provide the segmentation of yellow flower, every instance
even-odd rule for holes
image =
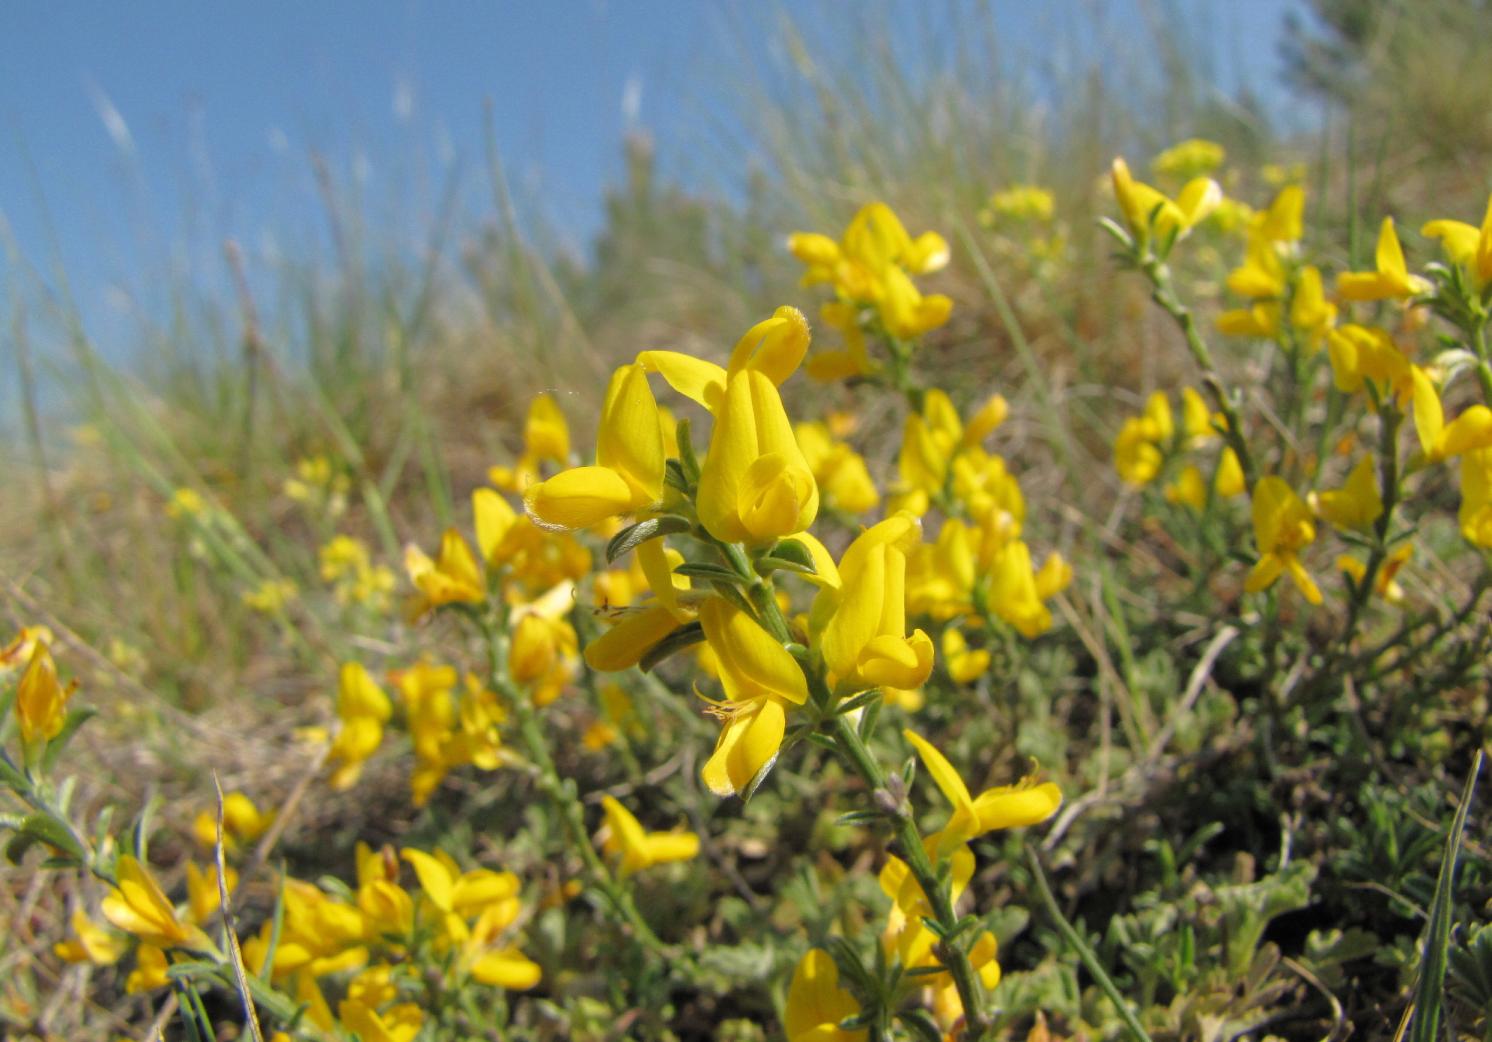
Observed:
[[[437,558],[433,560],[414,543],[405,547],[406,572],[418,592],[409,609],[410,616],[416,618],[435,608],[454,603],[480,604],[486,599],[485,579],[464,537],[453,527],[443,533]]]
[[[65,686],[60,682],[55,663],[45,639],[35,639],[28,663],[20,679],[15,698],[15,713],[23,741],[29,743],[52,740],[60,733],[65,723],[67,703],[78,687],[75,680]]]
[[[494,466],[489,469],[488,476],[492,484],[505,491],[521,493],[528,484],[538,479],[540,463],[548,461],[563,465],[568,461],[571,449],[569,429],[563,413],[554,397],[547,392],[538,394],[530,404],[524,427],[524,451],[513,467]]]
[[[894,336],[904,339],[918,336],[946,322],[952,302],[944,295],[923,296],[909,276],[928,274],[946,266],[951,255],[946,240],[932,231],[912,239],[893,211],[885,203],[873,202],[863,207],[852,220],[840,242],[817,233],[796,233],[789,237],[789,250],[807,266],[802,285],[829,283],[844,302],[876,305],[883,326]]]
[[[1365,455],[1355,464],[1341,488],[1314,494],[1311,504],[1317,514],[1339,528],[1364,531],[1376,521],[1383,511],[1383,503],[1372,457]]]
[[[28,665],[37,646],[43,643],[49,645],[54,641],[52,631],[44,626],[27,626],[20,629],[10,642],[0,649],[0,676]]]
[[[1315,529],[1308,506],[1282,478],[1270,475],[1260,479],[1253,490],[1252,511],[1255,537],[1261,556],[1249,574],[1244,587],[1247,592],[1259,592],[1271,586],[1282,572],[1288,572],[1308,602],[1314,605],[1322,603],[1322,593],[1299,559],[1299,552],[1315,540]]]
[[[1162,243],[1173,237],[1179,239],[1217,208],[1223,197],[1221,189],[1211,178],[1200,177],[1187,181],[1174,201],[1150,185],[1134,180],[1123,158],[1116,158],[1110,168],[1115,196],[1130,232],[1136,241],[1143,244],[1150,241],[1151,229]]]
[[[865,460],[846,443],[835,439],[824,422],[814,421],[795,425],[794,432],[801,450],[819,488],[823,504],[829,508],[857,514],[874,509],[880,502],[879,492],[868,471]]]
[[[350,788],[360,775],[363,763],[375,753],[382,741],[384,724],[392,715],[392,706],[387,696],[359,662],[343,663],[339,673],[338,712],[341,725],[329,751],[328,762],[336,766],[330,780],[331,787],[338,790]]]
[[[1489,197],[1487,209],[1480,228],[1455,220],[1438,220],[1427,223],[1422,229],[1422,234],[1428,237],[1439,239],[1447,259],[1465,270],[1470,277],[1472,289],[1478,292],[1492,280],[1492,197]]]
[[[206,925],[220,906],[221,898],[219,890],[218,871],[215,865],[202,869],[194,862],[188,862],[187,870],[188,907],[190,920],[199,925]],[[225,877],[226,887],[231,893],[237,885],[238,875],[233,869],[229,868]]]
[[[241,597],[242,602],[251,609],[264,615],[277,615],[282,613],[288,604],[298,598],[298,588],[291,579],[265,579],[253,590],[244,592]]]
[[[1174,420],[1165,392],[1157,391],[1149,395],[1142,415],[1127,418],[1116,438],[1114,448],[1114,463],[1117,472],[1126,483],[1138,487],[1147,484],[1157,476],[1164,461],[1164,449],[1174,437]]]
[[[403,1003],[381,1013],[364,1003],[351,999],[347,999],[338,1004],[338,1016],[344,1027],[352,1031],[361,1042],[410,1042],[419,1033],[424,1021],[424,1013],[414,1003]]]
[[[1402,602],[1405,593],[1395,577],[1412,555],[1413,543],[1404,543],[1384,558],[1379,567],[1374,584],[1374,593],[1392,605]],[[1337,557],[1337,568],[1359,583],[1366,578],[1366,565],[1357,558],[1347,555]]]
[[[1380,396],[1394,395],[1401,403],[1411,398],[1414,392],[1411,364],[1395,344],[1391,336],[1382,329],[1349,323],[1331,330],[1327,336],[1328,355],[1332,367],[1335,386],[1344,393],[1351,394],[1362,389],[1365,382],[1370,381],[1379,389]]]
[[[98,966],[112,965],[122,957],[128,946],[126,938],[93,921],[82,909],[78,908],[71,915],[71,926],[76,939],[57,943],[53,950],[57,956],[71,963],[89,962]]]
[[[860,1005],[839,983],[837,966],[828,951],[812,947],[796,966],[789,989],[784,1014],[784,1029],[788,1042],[861,1042],[868,1036],[865,1030],[843,1030],[838,1026],[843,1021],[860,1013]]]
[[[941,642],[945,666],[951,679],[960,684],[970,684],[988,670],[991,660],[991,653],[986,650],[970,650],[962,632],[954,627],[944,631]]]
[[[1458,515],[1459,526],[1464,537],[1475,546],[1492,548],[1492,449],[1479,449],[1464,453],[1461,457],[1460,473],[1462,499]]]
[[[134,935],[147,943],[164,948],[176,947],[197,948],[210,947],[205,936],[197,926],[182,921],[148,870],[133,855],[121,855],[116,866],[117,885],[103,900],[101,907],[104,917],[117,928]]]
[[[868,356],[864,331],[860,324],[858,306],[837,299],[821,305],[820,317],[825,324],[839,332],[844,340],[844,348],[818,352],[806,361],[805,370],[812,379],[827,382],[869,375],[879,368]]]
[[[645,832],[636,818],[618,801],[610,796],[604,796],[603,807],[607,824],[607,833],[603,845],[607,854],[620,858],[620,875],[624,878],[654,865],[668,862],[693,859],[699,852],[699,837],[691,832],[680,830],[664,832]]]
[[[789,652],[743,610],[719,598],[711,596],[698,609],[706,640],[717,658],[725,698],[710,708],[722,720],[723,728],[714,751],[700,774],[708,789],[720,796],[752,792],[775,761],[784,735],[787,708],[807,701],[807,683],[800,667]]]
[[[934,651],[931,639],[921,628],[906,634],[906,573],[908,552],[920,542],[921,528],[916,518],[903,511],[861,533],[844,552],[835,576],[826,576],[813,606],[812,617],[820,622],[816,644],[841,688],[853,690],[885,686],[907,689],[921,686],[932,670]]]
[[[1207,139],[1193,138],[1181,142],[1161,152],[1151,161],[1151,170],[1158,176],[1170,177],[1179,180],[1186,180],[1211,173],[1221,166],[1225,158],[1225,149],[1220,145]]]
[[[1028,222],[1046,222],[1051,220],[1055,211],[1055,198],[1049,190],[1035,185],[1021,184],[993,193],[988,200],[987,209],[980,215],[986,224],[995,224],[998,218]]]
[[[892,901],[883,938],[883,946],[897,957],[905,969],[931,968],[940,965],[933,950],[937,937],[923,922],[934,915],[931,905],[917,880],[905,862],[892,855],[877,877],[881,889]],[[957,904],[973,874],[975,857],[966,845],[956,844],[947,854],[949,873],[950,903]],[[935,844],[930,837],[924,844],[930,856],[937,857]]]
[[[167,515],[174,519],[182,519],[198,517],[206,512],[207,505],[202,495],[192,488],[181,487],[174,490],[166,508]]]
[[[722,541],[760,544],[807,529],[817,514],[819,495],[814,475],[797,444],[775,387],[762,373],[750,370],[732,376],[712,437],[700,481],[698,499],[700,520],[711,534]]]
[[[451,856],[439,850],[432,854],[412,848],[404,848],[399,855],[414,868],[424,895],[442,913],[468,920],[481,915],[491,905],[516,898],[520,890],[519,878],[512,873],[480,868],[463,872]]]
[[[1043,822],[1056,813],[1062,798],[1059,788],[1052,782],[1038,783],[1034,777],[1025,778],[1018,784],[987,789],[974,798],[959,775],[941,752],[925,739],[909,729],[902,733],[914,747],[935,783],[955,809],[946,827],[927,840],[939,859],[977,836],[993,831],[1027,826]]]
[[[1428,374],[1417,366],[1411,366],[1411,377],[1413,384],[1413,412],[1416,429],[1426,461],[1433,463],[1471,451],[1492,447],[1492,409],[1479,403],[1469,406],[1452,423],[1446,424],[1440,396]]]
[[[521,906],[515,897],[488,905],[478,918],[462,944],[461,965],[477,982],[510,990],[525,990],[535,987],[542,978],[541,967],[512,945],[502,943],[502,938],[516,919]]]
[[[1370,272],[1346,272],[1338,275],[1337,290],[1342,298],[1351,301],[1374,301],[1388,299],[1406,299],[1428,291],[1431,285],[1423,278],[1409,273],[1392,218],[1387,216],[1382,223],[1375,254],[1376,271]]]
[[[170,982],[167,957],[161,948],[149,943],[145,943],[138,946],[135,954],[136,966],[126,979],[125,988],[127,994],[137,994],[168,986]]]
[[[612,517],[644,511],[662,499],[665,467],[665,439],[657,404],[641,364],[619,366],[609,382],[599,421],[595,465],[568,469],[549,479],[529,486],[523,493],[527,512],[538,524],[557,531],[588,528]]]

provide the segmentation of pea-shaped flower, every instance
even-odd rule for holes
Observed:
[[[907,553],[920,542],[920,524],[912,514],[901,512],[863,532],[847,549],[838,566],[839,584],[826,583],[816,599],[813,612],[818,648],[840,685],[858,688],[877,686],[908,689],[920,686],[931,672],[934,654],[933,642],[921,628],[907,636],[905,616]]]
[[[527,511],[537,524],[554,530],[584,529],[613,517],[646,509],[662,499],[665,468],[665,440],[658,408],[642,366],[630,364],[619,367],[613,374],[606,392],[598,433],[595,465],[568,469],[543,482],[529,486],[524,495]]]

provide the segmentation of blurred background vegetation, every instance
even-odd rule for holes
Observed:
[[[863,201],[885,199],[913,229],[939,229],[953,245],[953,263],[936,286],[955,300],[953,320],[926,344],[923,369],[1008,397],[1014,410],[1001,442],[1041,523],[1079,572],[1064,628],[1033,650],[1018,683],[1020,733],[1007,758],[1040,757],[1071,795],[1109,790],[1113,813],[1068,831],[1045,851],[1065,877],[1058,897],[1152,1018],[1157,1038],[1302,1037],[1391,1037],[1415,969],[1413,948],[1470,748],[1487,741],[1486,668],[1476,659],[1437,710],[1377,744],[1377,764],[1334,764],[1335,738],[1278,736],[1278,761],[1261,764],[1243,738],[1256,694],[1218,677],[1178,720],[1180,753],[1154,757],[1096,726],[1095,700],[1152,720],[1168,718],[1211,635],[1196,617],[1157,614],[1149,600],[1168,580],[1162,534],[1119,522],[1109,445],[1120,420],[1151,390],[1189,380],[1186,355],[1137,282],[1114,271],[1096,219],[1108,205],[1096,187],[1116,153],[1142,162],[1181,138],[1206,137],[1227,148],[1224,189],[1259,206],[1273,194],[1266,166],[1306,165],[1308,239],[1342,266],[1364,264],[1380,214],[1411,230],[1430,217],[1478,218],[1492,186],[1492,5],[1482,0],[1312,0],[1283,28],[1292,112],[1269,112],[1255,92],[1222,92],[1198,42],[1206,7],[1153,0],[1124,31],[1125,47],[1066,69],[1000,47],[997,3],[966,5],[958,38],[893,39],[883,8],[840,8],[829,24],[854,45],[829,47],[784,10],[742,12],[748,31],[772,34],[782,65],[738,71],[739,129],[701,127],[700,143],[738,167],[728,189],[670,182],[645,131],[626,137],[624,177],[606,192],[604,226],[584,256],[567,249],[539,202],[518,200],[495,148],[478,173],[492,201],[476,225],[439,206],[413,237],[384,226],[337,157],[313,157],[332,253],[268,265],[225,243],[226,293],[173,284],[168,320],[142,327],[129,345],[95,343],[68,294],[65,274],[10,247],[0,359],[19,408],[7,420],[0,519],[0,623],[51,625],[104,717],[79,739],[88,796],[200,808],[210,765],[230,788],[283,796],[304,769],[292,732],[326,719],[336,661],[392,647],[387,621],[350,622],[318,585],[316,551],[330,531],[286,484],[302,461],[324,457],[346,504],[336,528],[366,537],[381,562],[397,570],[402,546],[466,519],[466,495],[515,454],[526,404],[538,390],[555,390],[582,444],[607,372],[640,349],[666,347],[718,358],[742,329],[784,302],[812,310],[783,243],[792,229],[837,230]],[[287,846],[297,863],[314,867],[320,827],[350,836],[411,828],[402,774],[390,769],[348,798],[314,791]],[[1074,965],[1042,954],[1053,934],[1011,921],[1011,967],[1006,1006],[1107,1023]],[[1047,263],[1017,235],[980,219],[992,192],[1022,182],[1054,192],[1061,262]],[[44,942],[62,914],[0,871],[0,920],[40,915],[0,944],[0,980],[23,968],[45,980]],[[1492,1039],[1492,933],[1466,934],[1456,993],[1464,1032]],[[866,457],[891,460],[897,406],[805,384],[793,392],[815,409],[856,405]],[[1484,811],[1469,826],[1461,921],[1485,923],[1492,882]],[[167,506],[185,488],[214,506],[209,534],[172,521]],[[301,591],[287,614],[257,612],[243,596],[283,578]],[[728,822],[737,849],[755,850],[771,811]],[[1198,285],[1214,294],[1233,257],[1200,258]],[[1018,867],[978,882],[987,893],[1025,892]],[[781,830],[827,827],[784,807]],[[932,731],[957,722],[930,706]],[[1410,234],[1406,249],[1424,259],[1430,247]]]

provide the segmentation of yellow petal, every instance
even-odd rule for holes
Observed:
[[[703,406],[713,413],[717,411],[725,392],[726,370],[714,363],[679,352],[660,350],[649,350],[637,354],[636,362],[648,372],[657,372],[676,391]]]
[[[758,777],[772,765],[778,753],[785,730],[785,709],[780,701],[768,698],[729,719],[722,731],[713,754],[701,770],[701,778],[709,789],[717,795],[724,796],[747,791]]]
[[[547,480],[530,486],[524,493],[525,507],[535,523],[552,530],[573,530],[591,527],[613,517],[628,513],[647,505],[647,501],[640,501],[634,489],[620,473],[603,466],[588,466],[566,470]]]

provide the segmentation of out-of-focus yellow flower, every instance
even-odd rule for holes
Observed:
[[[55,639],[50,629],[44,626],[27,626],[20,629],[10,642],[0,649],[0,676],[28,665],[38,644],[51,645]]]
[[[585,529],[619,515],[635,513],[651,507],[662,498],[665,467],[665,440],[657,404],[642,366],[631,364],[618,367],[609,382],[599,421],[595,465],[567,469],[545,481],[528,486],[523,493],[527,512],[538,523],[553,530]]]
[[[401,1003],[381,1013],[362,1002],[351,999],[347,999],[338,1004],[338,1016],[343,1026],[353,1032],[361,1042],[411,1042],[419,1032],[424,1022],[424,1015],[418,1006],[412,1003]]]
[[[1489,197],[1487,209],[1480,227],[1453,220],[1435,220],[1423,225],[1422,234],[1440,241],[1447,260],[1465,270],[1470,278],[1471,288],[1478,292],[1492,280],[1492,197]]]
[[[861,533],[844,552],[836,576],[819,576],[824,580],[813,606],[812,617],[819,621],[816,644],[840,687],[855,690],[871,687],[918,688],[932,670],[934,651],[930,637],[920,628],[906,634],[906,572],[908,552],[920,542],[921,528],[916,518],[903,511]]]
[[[1390,604],[1400,604],[1404,599],[1404,590],[1397,581],[1397,575],[1413,554],[1413,543],[1404,543],[1384,558],[1380,565],[1374,581],[1374,593]],[[1337,568],[1359,583],[1364,581],[1366,574],[1366,565],[1357,558],[1347,555],[1337,557]]]
[[[606,795],[602,801],[608,830],[603,845],[606,853],[620,859],[619,872],[623,878],[654,865],[668,862],[693,859],[699,852],[699,837],[692,832],[681,830],[658,832],[645,831],[638,820],[618,800]]]
[[[1244,587],[1247,592],[1259,592],[1271,586],[1282,572],[1287,572],[1310,604],[1319,605],[1323,599],[1320,590],[1299,559],[1299,553],[1315,540],[1315,530],[1309,507],[1281,477],[1270,475],[1259,480],[1253,489],[1252,512],[1255,537],[1261,556],[1249,574]]]
[[[72,912],[71,923],[74,939],[57,943],[53,950],[57,956],[71,963],[87,962],[101,966],[112,965],[120,959],[128,948],[128,940],[124,935],[113,932],[91,919],[81,907]]]
[[[347,475],[334,469],[330,460],[323,454],[297,460],[295,467],[295,476],[284,481],[283,490],[288,498],[303,505],[324,511],[329,517],[337,517],[346,510],[346,496],[350,483]]]
[[[250,843],[259,838],[274,821],[274,812],[261,812],[247,795],[236,791],[225,794],[223,804],[223,840],[225,851],[234,851],[240,843]],[[194,818],[192,830],[195,840],[203,850],[215,849],[217,839],[217,816],[215,810],[203,809]]]
[[[988,226],[995,226],[1003,219],[1008,221],[1038,223],[1050,222],[1055,213],[1055,199],[1050,190],[1036,185],[1020,184],[993,193],[979,215],[981,222]]]
[[[912,239],[893,211],[885,203],[873,202],[862,208],[852,220],[840,242],[818,233],[795,233],[789,237],[789,250],[807,266],[803,285],[829,283],[844,302],[874,305],[886,330],[893,336],[908,340],[946,323],[952,304],[945,295],[922,295],[910,277],[930,273],[947,265],[950,254],[947,241],[932,231]]]
[[[116,866],[117,886],[103,899],[101,910],[105,918],[118,929],[134,935],[146,943],[161,947],[206,948],[211,946],[198,926],[181,920],[147,868],[131,855],[121,855]]]
[[[558,697],[574,675],[578,660],[578,637],[566,617],[574,603],[574,585],[567,580],[532,602],[519,605],[510,616],[511,634],[508,661],[510,675],[515,682],[528,688],[533,703],[538,706],[548,705]]]
[[[492,904],[479,916],[462,946],[462,964],[474,979],[481,983],[510,990],[527,990],[536,986],[542,978],[541,967],[526,956],[516,946],[502,943],[502,938],[516,918],[519,910],[519,902],[515,899]]]
[[[554,397],[546,392],[536,395],[530,404],[525,420],[523,452],[512,467],[494,466],[489,469],[488,477],[494,486],[507,492],[522,493],[528,485],[538,480],[541,464],[547,461],[562,465],[568,462],[571,449],[569,428],[563,413]]]
[[[1478,547],[1492,547],[1492,449],[1479,449],[1464,453],[1461,457],[1460,471],[1462,499],[1458,514],[1459,525],[1464,538]]]
[[[299,596],[298,588],[294,581],[286,578],[264,580],[252,590],[246,591],[241,596],[242,604],[261,614],[273,616],[283,613],[286,607]]]
[[[951,679],[960,684],[969,684],[987,671],[991,661],[991,653],[987,650],[974,650],[969,648],[966,639],[960,630],[951,627],[944,631],[941,642],[945,666]]]
[[[1395,344],[1391,336],[1385,330],[1350,323],[1331,330],[1327,337],[1328,354],[1333,371],[1334,382],[1338,390],[1350,394],[1362,390],[1365,381],[1373,381],[1381,396],[1392,394],[1401,404],[1413,398],[1414,388],[1411,364]]]
[[[1016,785],[1002,786],[986,790],[977,797],[972,796],[958,773],[938,749],[925,739],[909,729],[903,732],[916,751],[938,788],[953,806],[953,814],[946,826],[929,838],[929,844],[939,859],[972,839],[987,832],[1027,826],[1043,822],[1055,814],[1062,801],[1060,789],[1052,782],[1038,782],[1034,776],[1026,778]]]
[[[1449,424],[1445,422],[1443,406],[1434,383],[1426,372],[1417,366],[1411,366],[1411,377],[1413,384],[1413,412],[1416,429],[1427,462],[1437,462],[1471,451],[1492,447],[1492,410],[1480,403],[1471,405]]]
[[[1174,436],[1174,420],[1165,392],[1157,391],[1149,395],[1143,414],[1127,418],[1116,437],[1114,447],[1114,466],[1120,477],[1128,484],[1138,487],[1148,484],[1158,475],[1165,459],[1165,449]]]
[[[174,490],[166,507],[166,512],[171,518],[180,520],[198,517],[204,514],[207,510],[206,500],[196,490],[185,487],[181,487]]]
[[[188,912],[190,920],[200,926],[206,925],[221,905],[217,867],[213,865],[204,869],[193,862],[188,862],[187,869]],[[238,878],[237,872],[230,867],[225,877],[226,887],[230,892],[237,886]]]
[[[940,965],[933,951],[937,937],[923,922],[934,917],[932,906],[907,864],[899,858],[890,856],[878,876],[879,886],[892,903],[883,937],[883,946],[907,969],[930,969]],[[972,878],[975,858],[966,845],[958,844],[945,854],[949,865],[950,902],[956,904]],[[929,856],[937,858],[936,847],[931,838],[925,843]]]
[[[1191,138],[1178,143],[1159,153],[1151,162],[1151,170],[1158,177],[1167,177],[1182,181],[1213,173],[1222,165],[1226,155],[1223,146],[1212,141],[1199,138]]]
[[[1116,158],[1112,163],[1111,174],[1115,196],[1131,235],[1140,243],[1149,242],[1152,231],[1162,243],[1172,238],[1180,239],[1215,209],[1224,197],[1220,186],[1210,178],[1198,177],[1187,182],[1174,200],[1148,184],[1134,180],[1123,158]]]
[[[1377,244],[1375,257],[1376,269],[1372,272],[1345,272],[1338,275],[1337,290],[1342,298],[1351,301],[1373,301],[1389,299],[1405,299],[1427,292],[1431,285],[1423,278],[1409,273],[1392,217],[1383,220]]]
[[[278,943],[274,950],[273,979],[278,982],[303,974],[313,977],[355,969],[368,962],[367,931],[364,916],[357,907],[328,895],[311,883],[289,877],[283,888],[283,915]],[[256,974],[265,975],[274,923],[266,922],[258,935],[242,942],[245,964]],[[382,862],[361,842],[358,846],[360,886],[372,879],[365,865],[374,861]]]
[[[382,742],[383,726],[392,715],[392,706],[387,696],[359,662],[346,662],[340,668],[337,711],[340,719],[340,727],[329,751],[328,762],[335,766],[329,784],[338,791],[352,787],[360,775],[364,762],[372,756]]]
[[[148,943],[142,943],[137,948],[135,955],[136,965],[126,979],[125,988],[127,994],[138,994],[168,986],[170,982],[168,974],[168,962],[165,952],[158,946]]]
[[[795,425],[794,430],[798,443],[819,488],[823,504],[829,508],[856,514],[874,509],[880,502],[879,492],[868,471],[865,460],[846,443],[835,439],[825,423],[814,421]]]
[[[807,683],[800,667],[787,650],[744,611],[716,596],[700,605],[699,614],[705,637],[716,657],[725,698],[711,705],[711,711],[722,720],[723,728],[713,753],[700,774],[708,789],[720,796],[750,792],[776,759],[784,735],[787,709],[807,701]]]
[[[844,347],[815,353],[806,360],[805,369],[810,377],[821,382],[828,382],[870,375],[879,368],[869,357],[864,332],[859,320],[859,308],[853,304],[837,300],[822,304],[820,315],[823,322],[840,333],[844,341]]]
[[[16,691],[15,714],[23,741],[30,743],[50,740],[60,734],[66,720],[66,706],[78,686],[76,680],[64,685],[60,682],[55,663],[46,640],[38,638],[32,642],[32,650]]]
[[[865,1030],[844,1030],[839,1027],[841,1022],[858,1014],[861,1008],[852,995],[839,984],[838,969],[832,957],[823,949],[811,948],[796,966],[789,988],[784,1014],[784,1030],[789,1042],[862,1042],[868,1036]]]
[[[373,565],[368,548],[361,540],[345,535],[334,537],[320,549],[318,556],[320,575],[323,581],[332,584],[334,597],[339,604],[364,604],[378,611],[385,610],[396,583],[394,574],[386,565]]]
[[[1381,516],[1384,507],[1372,456],[1364,455],[1353,467],[1343,485],[1339,488],[1312,494],[1310,503],[1316,514],[1340,528],[1365,531]]]
[[[409,616],[417,618],[438,607],[457,603],[480,604],[486,599],[485,579],[465,539],[456,529],[450,528],[443,533],[437,558],[433,560],[419,547],[412,543],[405,547],[405,569],[417,592],[408,608]]]

